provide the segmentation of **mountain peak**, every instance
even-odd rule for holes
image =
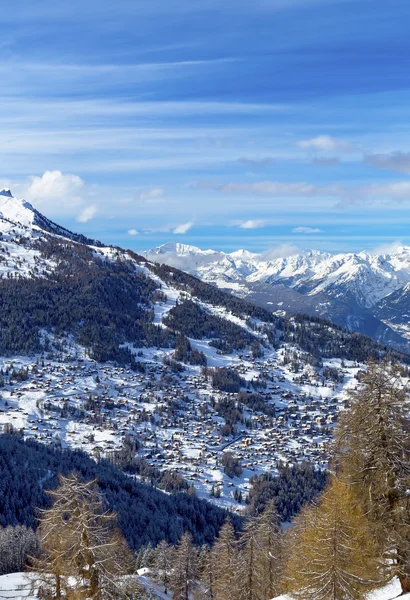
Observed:
[[[162,255],[160,254],[174,253],[181,256],[186,255],[198,254],[199,255],[210,254],[208,253],[214,254],[215,252],[211,250],[202,250],[198,247],[178,242],[168,242],[146,252],[155,255],[155,254]]]
[[[35,223],[35,211],[31,204],[22,199],[13,196],[10,189],[5,188],[0,191],[0,212],[1,218],[30,227]]]

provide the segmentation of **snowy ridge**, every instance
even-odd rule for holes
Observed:
[[[36,218],[36,214],[32,205],[24,200],[20,199],[14,197],[9,189],[2,189],[0,192],[0,218],[18,224],[18,223],[26,227],[32,227]]]
[[[333,255],[328,253],[311,250],[292,255],[270,259],[269,252],[256,254],[243,250],[227,253],[210,250],[203,251],[196,247],[175,243],[169,243],[144,253],[147,258],[175,266],[184,266],[185,270],[206,281],[216,283],[220,280],[236,282],[245,281],[249,283],[260,282],[273,284],[284,283],[294,289],[306,288],[311,295],[324,291],[332,292],[335,297],[350,292],[361,305],[367,308],[372,307],[383,298],[410,282],[410,247],[399,247],[389,254],[374,255],[365,252],[340,254]]]
[[[203,251],[195,247],[172,243],[143,253],[148,259],[177,267],[205,281],[230,290],[235,294],[245,298],[249,294],[254,302],[268,305],[271,310],[282,308],[284,299],[288,312],[312,312],[330,319],[347,328],[360,331],[382,341],[390,340],[397,346],[408,344],[405,339],[410,337],[407,311],[401,310],[399,315],[394,314],[400,298],[402,310],[409,295],[408,288],[410,281],[410,247],[396,247],[391,253],[373,254],[366,252],[333,254],[312,250],[304,251],[288,256],[278,257],[274,251],[256,254],[243,250],[227,253],[210,250]],[[289,290],[288,294],[282,295],[285,288]]]
[[[12,195],[11,189],[0,189],[0,232],[10,229],[10,224],[24,230],[26,236],[31,234],[36,231],[43,231],[67,238],[80,243],[84,243],[98,247],[102,246],[101,242],[89,239],[82,235],[76,234],[55,223],[43,215],[28,202]]]

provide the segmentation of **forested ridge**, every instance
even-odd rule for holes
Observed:
[[[385,354],[405,362],[410,360],[408,356],[389,349],[360,334],[353,334],[324,320],[303,316],[284,317],[275,315],[178,270],[164,265],[153,265],[132,252],[111,248],[112,257],[108,258],[99,250],[74,241],[45,234],[41,238],[31,241],[31,247],[52,265],[45,276],[33,268],[29,277],[5,277],[0,280],[0,355],[30,355],[47,351],[52,340],[69,335],[89,351],[90,356],[98,361],[112,361],[137,367],[135,355],[130,348],[153,347],[177,348],[176,359],[194,364],[205,364],[205,357],[187,346],[182,338],[211,339],[210,343],[223,353],[252,348],[255,354],[261,354],[261,344],[268,342],[275,346],[285,343],[297,344],[304,350],[317,357],[336,357],[362,361],[372,356],[379,358]],[[155,303],[167,300],[160,284],[149,276],[149,270],[167,284],[191,295],[170,310],[161,328],[153,323]],[[213,315],[209,307],[220,307],[247,323],[247,327],[243,327],[222,316]],[[145,270],[138,268],[138,264],[144,265]]]
[[[283,343],[290,343],[298,345],[305,351],[322,358],[334,357],[364,362],[371,357],[378,359],[388,355],[393,360],[410,363],[410,357],[406,354],[383,345],[362,334],[350,332],[340,326],[322,318],[301,314],[280,316],[273,314],[265,309],[200,280],[195,277],[168,265],[148,263],[145,259],[129,251],[130,255],[145,263],[152,272],[169,284],[190,294],[195,298],[207,304],[224,308],[236,317],[243,319],[249,318],[259,321],[267,326],[261,328],[266,334],[273,345],[279,345]],[[203,330],[203,324],[201,320],[199,331]]]

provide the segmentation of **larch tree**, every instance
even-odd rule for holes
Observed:
[[[191,536],[187,531],[182,537],[176,548],[174,555],[173,568],[171,578],[170,588],[173,592],[173,600],[189,600],[190,593],[196,588],[198,581],[197,549],[193,546]]]
[[[392,365],[385,361],[381,363],[373,361],[367,365],[367,371],[363,374],[358,389],[350,393],[350,408],[344,412],[339,421],[336,433],[336,466],[347,475],[362,503],[363,509],[372,524],[374,534],[379,544],[383,546],[386,563],[390,568],[391,574],[399,577],[403,592],[410,592],[410,498],[408,493],[410,482],[410,432],[408,391],[402,379],[400,367]]]
[[[288,538],[290,545],[286,568],[285,581],[287,589],[291,596],[299,600],[361,600],[368,591],[380,585],[384,582],[379,549],[371,533],[366,517],[349,484],[335,477],[323,494],[318,506],[305,508],[295,520],[295,526]]]
[[[174,552],[173,547],[164,540],[162,540],[159,545],[155,548],[153,561],[156,574],[156,580],[161,583],[164,589],[164,593],[167,594],[171,579],[172,568],[173,566]]]
[[[215,591],[215,570],[214,555],[211,549],[207,544],[201,548],[201,551],[199,557],[199,562],[200,578],[202,586],[201,587],[200,596],[201,600],[216,600]]]
[[[240,538],[237,566],[238,598],[241,600],[257,600],[261,599],[260,590],[263,574],[262,569],[261,552],[256,517],[252,517],[247,520]]]
[[[279,594],[282,575],[282,536],[280,532],[280,525],[274,501],[270,501],[263,512],[257,516],[249,518],[240,537],[237,574],[238,579],[240,600],[269,600]]]
[[[51,508],[41,511],[39,531],[41,554],[40,558],[33,561],[33,567],[38,572],[42,590],[58,600],[64,596],[68,598],[86,597],[92,600],[100,600],[129,597],[136,591],[132,582],[126,576],[132,572],[132,556],[121,533],[116,526],[116,516],[104,509],[104,504],[95,481],[83,482],[75,474],[68,477],[59,476],[60,484],[55,491],[48,491],[53,503]]]
[[[219,600],[236,600],[238,596],[238,545],[235,534],[235,531],[229,518],[221,528],[212,550],[212,557],[215,567],[214,576],[215,574],[214,587],[215,597]]]
[[[259,569],[261,576],[259,590],[259,598],[265,599],[269,599],[273,598],[281,593],[281,585],[283,573],[283,537],[280,528],[280,522],[274,501],[270,501],[266,506],[265,510],[257,517],[256,521],[258,548],[258,559]]]

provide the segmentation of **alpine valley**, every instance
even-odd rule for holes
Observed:
[[[164,538],[174,542],[185,528],[200,542],[213,540],[225,516],[225,509],[238,513],[261,502],[261,489],[276,497],[281,519],[286,521],[324,486],[329,444],[339,410],[346,405],[346,391],[357,385],[357,377],[368,358],[388,355],[406,367],[410,358],[405,352],[350,331],[321,318],[356,303],[359,324],[366,318],[385,327],[384,341],[406,340],[399,334],[404,311],[394,314],[393,306],[403,308],[409,276],[406,248],[385,258],[362,255],[333,257],[314,253],[269,261],[244,252],[225,255],[179,246],[167,246],[143,256],[72,233],[47,219],[28,203],[4,189],[0,193],[0,429],[6,435],[0,445],[5,500],[0,511],[0,523],[34,526],[34,506],[41,506],[42,482],[73,468],[103,479],[121,518],[128,541],[133,548]],[[140,515],[151,501],[169,516],[149,533],[126,522],[127,507],[137,493]],[[20,455],[19,465],[30,465],[30,487],[17,493],[25,498],[25,511],[21,511],[15,501],[16,481],[29,481],[16,473],[15,457]],[[188,492],[185,500],[150,492],[137,490],[145,482],[169,493]],[[297,298],[306,314],[290,314]],[[163,260],[184,266],[184,270],[163,264]],[[68,455],[73,450],[85,453]]]
[[[27,556],[38,551],[35,532],[38,510],[51,505],[47,490],[54,488],[73,472],[85,480],[95,479],[108,507],[116,512],[120,529],[139,566],[138,581],[151,597],[169,598],[149,576],[147,566],[166,544],[192,543],[208,548],[231,528],[233,537],[243,527],[244,517],[266,514],[273,499],[278,523],[287,523],[328,484],[329,451],[338,414],[349,405],[349,391],[357,387],[364,374],[367,360],[388,358],[399,364],[401,376],[408,379],[410,360],[405,323],[406,297],[410,287],[410,249],[402,248],[390,256],[307,254],[272,260],[242,251],[227,255],[180,245],[168,245],[142,255],[78,235],[56,224],[6,189],[0,191],[0,545],[17,549],[17,535],[28,545],[7,561],[8,553],[1,554],[0,574],[24,569]],[[16,584],[6,575],[0,586],[12,593]],[[372,333],[373,339],[355,331],[361,329]],[[354,318],[347,322],[347,312],[354,312]]]

